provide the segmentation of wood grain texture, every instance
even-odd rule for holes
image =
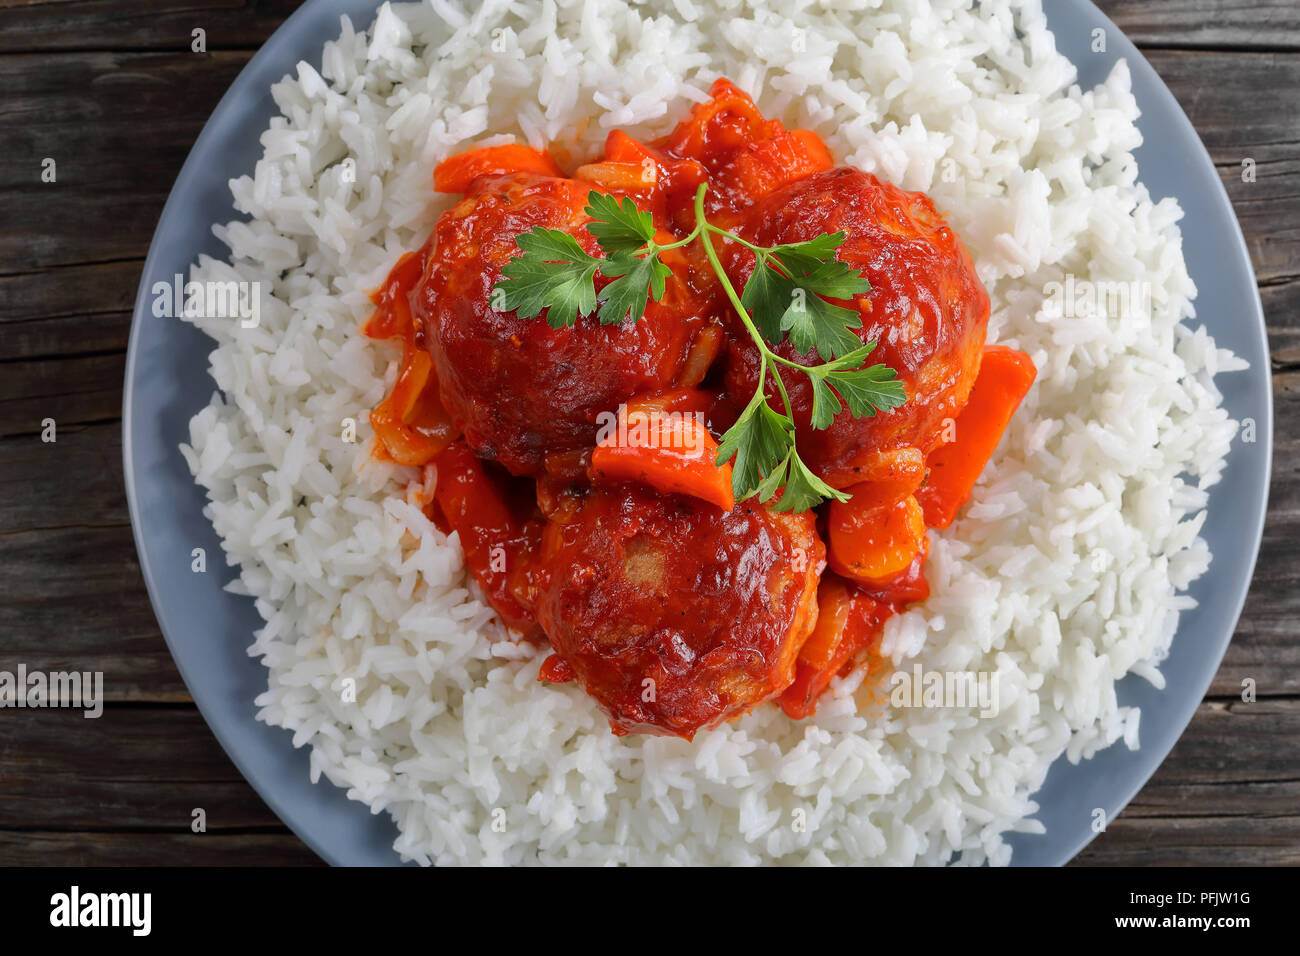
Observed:
[[[62,711],[0,712],[0,863],[141,864],[312,864],[317,858],[278,822],[229,762],[193,707],[159,633],[141,580],[123,499],[119,418],[125,344],[143,257],[176,173],[213,106],[260,43],[296,6],[295,0],[141,0],[0,0],[0,207],[0,605],[0,667],[103,670],[109,705],[99,721]],[[1262,291],[1275,375],[1277,442],[1269,518],[1255,579],[1239,627],[1209,695],[1172,754],[1130,806],[1077,860],[1078,864],[1300,863],[1300,429],[1300,9],[1293,0],[1107,0],[1099,5],[1141,46],[1204,138],[1243,226]],[[190,833],[190,812],[196,805],[208,812],[208,833]],[[191,29],[206,30],[208,53],[190,52]],[[58,183],[40,182],[41,161],[56,159]],[[40,441],[41,421],[58,421],[57,443]],[[1256,684],[1259,701],[1240,702],[1243,679]],[[1242,180],[1242,160],[1254,160],[1255,182]]]
[[[256,48],[298,5],[294,0],[194,0],[184,3],[173,0],[140,0],[127,6],[116,0],[0,0],[0,52],[23,52],[33,50],[190,50],[195,28],[203,28],[208,49]],[[1291,0],[1096,0],[1098,6],[1133,40],[1141,46],[1173,48],[1266,49],[1300,49],[1300,8]]]
[[[1138,46],[1182,49],[1209,48],[1240,50],[1300,50],[1300,7],[1291,0],[1093,0]]]
[[[211,110],[252,53],[219,51],[210,53],[129,53],[13,54],[0,56],[0,89],[4,90],[5,108],[0,114],[0,141],[5,144],[5,162],[0,165],[0,199],[7,213],[0,222],[0,272],[13,273],[143,258],[171,184]],[[56,182],[41,182],[44,160],[55,161]]]
[[[24,52],[34,50],[107,50],[118,51],[155,50],[191,51],[195,29],[202,29],[207,49],[256,49],[299,4],[297,0],[193,0],[136,0],[128,5],[117,0],[0,0],[0,52]]]
[[[280,829],[273,832],[245,833],[190,833],[123,831],[0,831],[0,860],[7,866],[46,866],[109,867],[132,866],[323,866],[323,862],[291,832]]]

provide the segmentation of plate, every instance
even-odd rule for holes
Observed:
[[[400,862],[392,847],[397,831],[387,814],[374,815],[328,782],[310,784],[307,751],[291,747],[291,733],[256,722],[254,699],[266,686],[265,667],[245,652],[261,622],[251,600],[222,590],[235,574],[223,565],[219,540],[203,514],[204,492],[193,482],[177,446],[188,439],[188,422],[215,390],[206,370],[211,340],[184,322],[152,316],[150,287],[187,271],[200,252],[224,259],[225,248],[211,235],[211,224],[233,218],[228,179],[251,172],[260,154],[258,135],[277,112],[269,88],[303,59],[319,66],[323,44],[337,37],[341,14],[366,27],[379,5],[375,0],[309,0],[278,29],[234,81],[199,136],[164,207],[148,256],[137,296],[127,356],[123,409],[124,473],[131,520],[144,579],[162,632],[191,695],[213,732],[240,771],[276,814],[323,859],[335,865],[391,865]],[[1145,144],[1136,151],[1142,179],[1155,200],[1174,195],[1183,207],[1184,256],[1199,290],[1196,311],[1218,343],[1250,361],[1251,369],[1218,378],[1230,415],[1256,421],[1256,443],[1234,442],[1221,482],[1212,489],[1203,533],[1215,555],[1210,569],[1189,591],[1200,604],[1182,616],[1170,655],[1161,667],[1168,686],[1161,692],[1133,675],[1118,684],[1119,703],[1142,708],[1141,749],[1134,752],[1118,744],[1075,766],[1058,758],[1036,798],[1045,835],[1007,834],[1016,865],[1061,865],[1092,840],[1096,808],[1112,821],[1158,767],[1188,724],[1218,668],[1244,603],[1261,537],[1268,491],[1272,438],[1272,398],[1264,320],[1249,254],[1220,178],[1188,119],[1155,72],[1115,25],[1086,0],[1049,3],[1048,19],[1061,51],[1075,63],[1084,88],[1100,84],[1117,58],[1128,59]],[[190,571],[195,547],[209,555],[206,574]],[[1091,52],[1093,32],[1106,31],[1106,53]]]

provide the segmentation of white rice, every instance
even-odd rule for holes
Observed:
[[[193,320],[217,341],[210,368],[220,392],[192,421],[185,458],[211,499],[207,511],[265,622],[250,650],[269,670],[258,717],[311,748],[311,770],[398,823],[397,854],[424,863],[1008,863],[1007,831],[1041,832],[1032,796],[1059,755],[1077,762],[1118,741],[1138,746],[1139,713],[1117,705],[1114,682],[1134,671],[1156,684],[1191,583],[1211,560],[1197,529],[1235,433],[1210,376],[1245,365],[1188,324],[1195,290],[1184,266],[1174,200],[1153,203],[1136,177],[1137,111],[1123,62],[1096,90],[1080,91],[1035,2],[933,0],[432,1],[384,6],[364,34],[344,18],[339,39],[272,89],[281,113],[261,135],[264,159],[230,186],[244,220],[213,228],[231,249],[230,262],[201,259],[191,278],[263,283],[260,328],[222,317]],[[370,461],[368,413],[393,382],[397,349],[359,336],[373,290],[400,255],[419,246],[448,200],[431,195],[431,169],[446,154],[513,136],[538,146],[557,141],[590,156],[613,126],[650,136],[665,133],[721,74],[755,94],[766,113],[822,133],[839,159],[932,196],[969,247],[993,299],[990,338],[1030,352],[1040,375],[961,519],[933,539],[932,598],[889,624],[882,647],[899,668],[997,673],[1000,709],[983,719],[974,707],[858,710],[855,678],[839,683],[812,721],[792,722],[772,705],[693,741],[614,735],[580,688],[538,684],[539,657],[509,641],[464,574],[460,550],[401,496],[415,472]],[[1043,306],[1049,282],[1149,282],[1150,307],[1126,315],[1056,318]],[[358,441],[345,442],[345,419],[356,422]]]

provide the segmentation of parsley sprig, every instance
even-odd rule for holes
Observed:
[[[501,308],[531,319],[545,310],[548,324],[557,330],[574,324],[579,315],[589,315],[598,309],[601,324],[617,324],[628,318],[635,322],[643,316],[650,295],[657,301],[664,295],[666,280],[672,271],[657,257],[660,252],[686,244],[657,245],[651,213],[638,210],[630,197],[620,202],[610,196],[591,191],[585,211],[593,219],[586,228],[595,237],[604,257],[595,257],[586,252],[572,236],[560,230],[537,227],[517,237],[516,243],[525,254],[515,258],[501,270],[505,279],[495,287],[501,294]],[[593,282],[598,271],[612,280],[597,293]]]
[[[696,225],[688,237],[661,245],[650,213],[639,210],[629,197],[620,201],[592,190],[585,211],[592,221],[586,225],[603,255],[591,255],[567,232],[536,227],[516,239],[522,253],[502,269],[503,278],[494,288],[494,305],[529,319],[545,311],[548,324],[557,329],[573,325],[579,316],[596,313],[602,325],[640,320],[650,299],[661,300],[670,270],[660,259],[660,253],[699,241],[723,288],[759,352],[760,366],[757,390],[737,420],[721,437],[717,464],[733,459],[733,490],[738,501],[755,495],[765,503],[783,488],[776,510],[806,511],[829,499],[845,501],[850,497],[816,476],[798,455],[792,404],[779,365],[807,376],[812,387],[811,427],[824,430],[847,407],[854,417],[870,417],[903,404],[907,398],[894,370],[881,364],[863,367],[876,342],[863,343],[854,330],[862,328],[859,312],[828,300],[857,298],[871,290],[866,278],[836,257],[846,233],[823,234],[804,242],[761,247],[708,222],[704,210],[705,185],[700,186],[695,198]],[[712,236],[739,243],[755,255],[754,271],[738,294],[719,259]],[[773,351],[786,339],[802,357],[815,352],[823,363],[804,366]],[[784,407],[784,415],[767,401],[766,384],[769,373]],[[596,292],[596,274],[612,279]]]

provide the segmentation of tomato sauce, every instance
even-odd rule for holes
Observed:
[[[941,424],[960,412],[979,369],[989,302],[964,250],[927,199],[835,165],[819,136],[765,119],[748,96],[722,79],[671,135],[649,144],[614,130],[602,155],[565,176],[550,155],[523,146],[495,147],[448,159],[435,176],[440,188],[466,195],[442,217],[423,249],[403,256],[373,298],[376,308],[363,334],[401,343],[401,359],[393,390],[371,414],[376,457],[437,470],[436,488],[425,509],[445,532],[459,535],[466,565],[505,624],[533,643],[553,645],[540,679],[558,683],[577,679],[605,709],[615,733],[648,732],[685,736],[774,699],[792,719],[810,716],[830,682],[871,660],[888,617],[929,595],[924,569],[928,547],[914,497]],[[811,396],[804,376],[786,372],[802,455],[833,486],[898,487],[873,512],[866,498],[834,528],[889,530],[884,508],[907,514],[887,563],[826,559],[827,513],[779,517],[754,501],[732,503],[721,487],[706,500],[648,489],[648,477],[598,445],[601,417],[631,407],[698,416],[703,425],[675,425],[673,435],[720,439],[756,386],[756,353],[694,243],[666,255],[667,292],[636,324],[600,325],[587,316],[562,329],[493,308],[492,289],[517,251],[516,237],[536,226],[568,232],[589,252],[597,251],[583,209],[590,189],[635,200],[668,242],[690,233],[696,188],[705,182],[709,220],[767,246],[843,229],[850,234],[841,256],[867,274],[874,291],[860,301],[863,340],[871,339],[907,382],[909,401],[899,409],[861,420],[844,415],[824,432],[808,427]],[[725,242],[723,263],[738,290],[753,267],[753,255]]]

